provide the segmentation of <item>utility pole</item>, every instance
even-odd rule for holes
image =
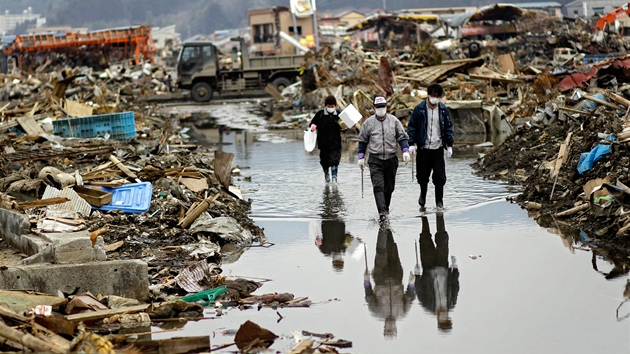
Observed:
[[[313,15],[314,34],[315,44],[315,48],[317,52],[319,49],[318,27],[317,16],[316,0],[311,0],[311,4]]]

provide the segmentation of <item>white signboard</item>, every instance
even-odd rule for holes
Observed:
[[[314,11],[313,6],[310,0],[290,0],[291,11],[296,17],[301,18],[312,16]]]
[[[339,115],[339,116],[347,127],[351,128],[352,127],[359,122],[362,118],[362,116],[360,112],[351,104],[350,103]]]

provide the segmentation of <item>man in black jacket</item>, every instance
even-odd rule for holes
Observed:
[[[332,182],[336,184],[338,176],[338,166],[340,162],[341,152],[341,127],[338,122],[340,120],[336,106],[336,98],[331,95],[325,98],[325,108],[317,112],[309,124],[312,131],[317,131],[317,144],[320,151],[320,163],[323,169],[326,183]]]
[[[432,173],[432,180],[435,187],[435,199],[438,210],[443,209],[443,191],[446,180],[444,150],[446,150],[448,159],[452,156],[453,137],[452,133],[453,125],[447,108],[440,100],[444,92],[439,84],[435,83],[428,86],[428,98],[416,106],[411,114],[407,129],[407,133],[409,137],[409,150],[411,154],[417,151],[416,161],[417,171],[417,178],[421,191],[419,199],[420,211],[425,212],[426,197],[429,179]]]

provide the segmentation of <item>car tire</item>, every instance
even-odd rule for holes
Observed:
[[[191,91],[191,95],[192,99],[196,102],[208,102],[211,100],[213,93],[212,87],[208,83],[204,82],[198,82],[193,85]]]
[[[285,88],[291,85],[291,81],[287,78],[283,77],[278,77],[272,81],[272,85],[276,87],[280,92]]]
[[[469,55],[472,58],[478,57],[481,51],[481,44],[477,42],[473,41],[468,45]]]

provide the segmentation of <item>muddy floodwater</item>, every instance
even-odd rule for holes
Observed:
[[[219,318],[211,307],[206,310],[207,316],[216,318],[187,323],[181,331],[154,334],[153,339],[210,334],[213,347],[232,342],[235,330],[246,320],[250,320],[280,336],[268,352],[288,352],[295,342],[291,331],[330,333],[336,338],[352,341],[353,347],[339,350],[346,353],[625,353],[630,352],[630,302],[622,304],[628,274],[612,277],[614,263],[592,248],[581,244],[579,234],[567,235],[553,228],[543,228],[520,207],[505,200],[518,192],[512,186],[475,177],[471,168],[472,157],[456,157],[447,161],[446,212],[435,214],[432,189],[428,196],[429,212],[422,218],[417,203],[419,187],[412,179],[411,164],[400,164],[392,203],[389,228],[379,228],[368,170],[363,178],[364,190],[362,194],[360,171],[356,164],[355,143],[348,143],[342,154],[338,186],[325,185],[317,153],[304,152],[300,131],[282,132],[257,128],[251,131],[234,130],[223,133],[221,149],[235,154],[235,165],[241,166],[241,176],[234,176],[234,184],[242,189],[244,197],[252,200],[252,219],[263,228],[272,247],[252,247],[222,266],[224,273],[257,279],[270,279],[256,293],[285,292],[307,297],[314,303],[310,308],[227,309]],[[231,110],[230,105],[210,106],[213,111]],[[240,103],[234,110],[252,121]],[[210,140],[217,138],[214,131],[205,131]],[[232,352],[238,350],[234,346],[221,351]]]

